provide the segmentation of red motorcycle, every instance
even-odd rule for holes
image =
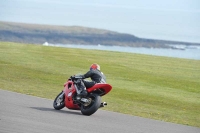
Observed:
[[[92,87],[87,89],[87,91],[88,93],[86,97],[80,97],[77,92],[79,92],[80,91],[78,87],[78,82],[80,79],[82,80],[80,76],[75,76],[72,78],[71,76],[68,80],[64,85],[64,89],[63,90],[55,99],[53,103],[53,107],[57,110],[59,110],[65,107],[69,108],[67,109],[77,110],[81,110],[81,113],[88,116],[93,114],[94,113],[101,107],[103,107],[107,105],[107,103],[105,102],[101,102],[101,96],[103,96],[110,92],[112,88],[112,86],[108,84],[104,83],[98,83],[93,86]]]

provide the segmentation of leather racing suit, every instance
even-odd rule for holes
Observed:
[[[89,71],[85,74],[81,76],[84,78],[82,79],[89,78],[90,77],[92,81],[83,80],[83,82],[85,85],[86,89],[91,87],[95,85],[97,83],[106,83],[106,78],[104,74],[100,71],[96,69],[95,70],[93,69]]]

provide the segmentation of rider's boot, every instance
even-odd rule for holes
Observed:
[[[87,92],[86,88],[84,87],[78,89],[80,89],[80,94],[79,92],[77,96],[82,97],[86,97],[88,93]]]
[[[78,88],[79,92],[77,92],[78,94],[78,96],[82,97],[86,97],[87,95],[87,91],[85,86],[82,80],[81,79],[77,81],[79,82],[76,84],[78,84]]]
[[[87,92],[86,90],[83,90],[80,94],[81,97],[86,97],[88,93]]]
[[[85,86],[82,86],[81,88],[82,90],[80,94],[82,97],[86,97],[87,95],[88,94]]]

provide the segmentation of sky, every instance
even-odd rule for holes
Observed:
[[[41,24],[55,25],[74,26],[82,26],[103,29],[114,31],[121,33],[126,33],[134,35],[138,37],[145,38],[179,41],[194,42],[200,43],[200,0],[167,0],[163,1],[159,0],[95,0],[36,0],[0,0],[0,21],[22,22],[26,23]]]

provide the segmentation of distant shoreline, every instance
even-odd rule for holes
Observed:
[[[189,59],[200,60],[200,46],[197,46],[194,50],[193,46],[189,47],[184,48],[186,49],[176,48],[169,49],[157,48],[145,48],[127,47],[117,46],[113,46],[97,45],[90,45],[72,44],[50,44],[46,42],[46,43],[42,44],[45,46],[52,46],[56,47],[73,48],[83,49],[98,50],[103,50],[107,51],[122,52],[132,53],[143,54],[150,55],[161,56],[177,58]]]
[[[181,45],[192,46],[190,45],[200,46],[200,43],[192,43],[184,42],[172,41],[160,40],[141,38],[128,34],[124,34],[116,32],[101,29],[91,28],[76,26],[62,26],[48,25],[30,24],[20,23],[8,22],[4,22],[0,21],[0,41],[6,41],[24,43],[43,44],[44,42],[48,42],[54,44],[70,44],[93,45],[97,45],[99,44],[107,46],[118,46],[135,47],[156,48],[179,49],[178,47],[174,47],[170,45]]]

